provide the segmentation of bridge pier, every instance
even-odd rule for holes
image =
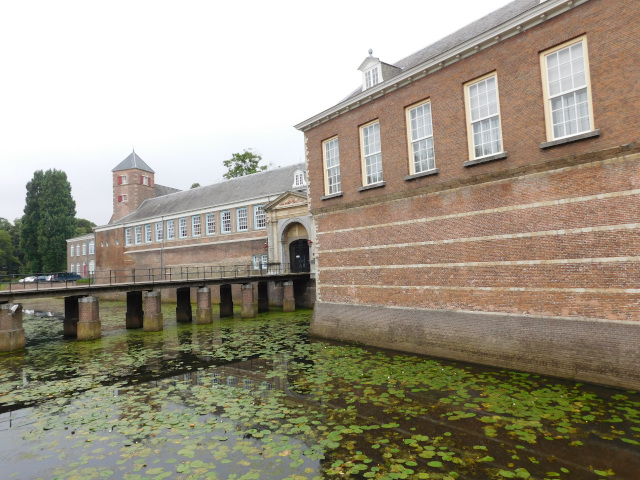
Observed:
[[[211,292],[210,288],[206,287],[202,287],[197,290],[197,301],[196,320],[196,324],[209,324],[213,322],[212,310],[211,305]]]
[[[292,280],[283,282],[284,295],[283,304],[283,312],[295,312],[295,302],[293,282]]]
[[[65,313],[63,323],[63,335],[67,337],[77,338],[77,326],[79,319],[79,309],[78,300],[83,297],[79,296],[70,296],[64,298]]]
[[[78,340],[89,340],[96,339],[101,337],[101,322],[99,316],[99,305],[98,298],[93,296],[86,297],[78,298],[79,314],[79,320],[77,324],[77,336]]]
[[[137,329],[143,327],[143,316],[144,318],[143,304],[142,291],[133,291],[131,292],[127,292],[126,297],[127,304],[126,319],[126,329]]]
[[[268,282],[258,282],[258,313],[261,313],[269,311]]]
[[[143,331],[159,331],[163,330],[163,316],[161,308],[161,291],[146,291],[143,294],[144,302]]]
[[[255,308],[253,300],[254,294],[253,284],[249,283],[241,285],[243,286],[241,288],[242,294],[241,318],[254,318],[256,315]]]
[[[230,284],[224,284],[220,286],[220,317],[233,317],[233,310],[232,287]]]
[[[176,315],[176,319],[178,323],[192,323],[192,309],[190,299],[190,287],[182,287],[177,289],[177,300]]]
[[[25,344],[25,337],[22,320],[22,304],[4,303],[0,305],[0,351],[12,351],[24,349]]]

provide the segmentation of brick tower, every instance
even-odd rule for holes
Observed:
[[[134,212],[141,205],[144,200],[155,197],[154,186],[154,172],[133,150],[130,155],[121,162],[112,170],[113,174],[113,214],[110,220],[110,224]]]

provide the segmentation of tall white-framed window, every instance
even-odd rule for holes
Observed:
[[[340,160],[339,157],[339,145],[338,136],[323,142],[323,155],[324,165],[325,187],[325,195],[337,194],[341,192]]]
[[[166,224],[167,234],[167,240],[174,240],[175,238],[175,221],[173,220],[167,220]]]
[[[253,258],[253,268],[254,270],[258,270],[260,267],[260,255],[254,255]]]
[[[226,210],[221,212],[221,233],[230,233],[231,231],[231,214],[230,210]]]
[[[135,244],[137,245],[142,243],[142,226],[136,226],[134,232],[135,230]]]
[[[255,205],[254,208],[254,229],[262,229],[266,228],[266,214],[264,210],[264,205]]]
[[[186,238],[188,234],[187,219],[188,218],[184,217],[179,219],[179,238]]]
[[[494,72],[466,84],[465,89],[466,112],[469,140],[469,153],[471,160],[498,154],[503,152],[500,113],[498,93],[498,75]]]
[[[201,216],[199,215],[195,215],[193,216],[192,217],[192,236],[200,236],[201,234]]]
[[[360,128],[362,159],[363,185],[369,185],[381,182],[383,181],[382,161],[381,152],[380,125],[377,120]]]
[[[74,255],[74,245],[71,245],[70,250],[70,256],[73,257]]]
[[[94,260],[90,260],[89,265],[89,274],[93,275],[95,272],[95,262]]]
[[[95,241],[91,240],[89,243],[89,254],[91,255],[95,254]]]
[[[267,269],[268,263],[268,256],[267,254],[263,254],[261,257],[262,270],[263,269]]]
[[[155,225],[155,237],[157,242],[159,242],[163,241],[164,237],[163,222],[156,222]]]
[[[544,104],[547,138],[550,141],[564,138],[594,130],[587,42],[586,35],[541,53],[540,57],[543,81]]]
[[[380,77],[379,66],[377,65],[369,69],[364,72],[365,82],[365,89],[371,88],[380,82]]]
[[[150,243],[153,241],[152,232],[152,228],[151,224],[146,224],[144,228],[145,228],[145,243]]]
[[[206,233],[207,235],[211,235],[215,234],[216,228],[216,226],[215,213],[207,213],[205,219],[206,217]]]
[[[428,100],[416,105],[406,108],[406,119],[408,132],[410,164],[410,174],[417,174],[435,169],[435,159],[433,133],[431,111],[431,102]]]
[[[82,245],[82,255],[85,256],[86,256],[87,252],[87,247],[86,243],[83,242]]]
[[[78,263],[80,262],[76,263],[76,273],[79,275],[83,275],[83,273],[80,268],[80,263]]]
[[[122,175],[118,176],[118,184],[121,185],[125,185],[128,183],[127,180],[127,175]]]
[[[236,209],[237,221],[237,231],[247,231],[248,229],[248,219],[247,208],[244,207]]]
[[[75,273],[75,267],[74,263],[71,263],[70,266],[70,273]]]
[[[150,178],[149,176],[141,175],[141,184],[143,185],[150,186]]]
[[[130,246],[132,243],[132,234],[131,227],[129,227],[125,229],[125,244],[126,246]]]

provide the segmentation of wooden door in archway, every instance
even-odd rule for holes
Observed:
[[[310,272],[309,251],[308,239],[299,239],[290,243],[289,248],[290,268],[292,273],[305,272]]]

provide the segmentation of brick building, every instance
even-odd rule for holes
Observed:
[[[68,263],[74,272],[80,245],[85,241],[94,244],[96,281],[108,281],[115,276],[124,279],[134,269],[143,271],[154,268],[158,276],[160,268],[211,265],[266,267],[269,262],[284,262],[296,269],[313,271],[314,263],[310,248],[313,233],[307,203],[307,185],[302,165],[287,166],[185,191],[155,184],[155,172],[134,152],[112,170],[113,184],[113,214],[109,224],[94,228],[94,234],[68,241]]]
[[[624,387],[640,388],[640,287],[640,143],[640,3],[635,0],[517,0],[392,65],[369,55],[360,66],[363,84],[338,104],[295,126],[305,134],[311,212],[316,229],[318,262],[317,298],[311,330],[314,335]]]
[[[76,237],[67,240],[67,254],[69,267],[68,271],[72,273],[76,273],[82,277],[86,277],[94,273],[96,266],[95,243],[95,234],[91,233]]]

